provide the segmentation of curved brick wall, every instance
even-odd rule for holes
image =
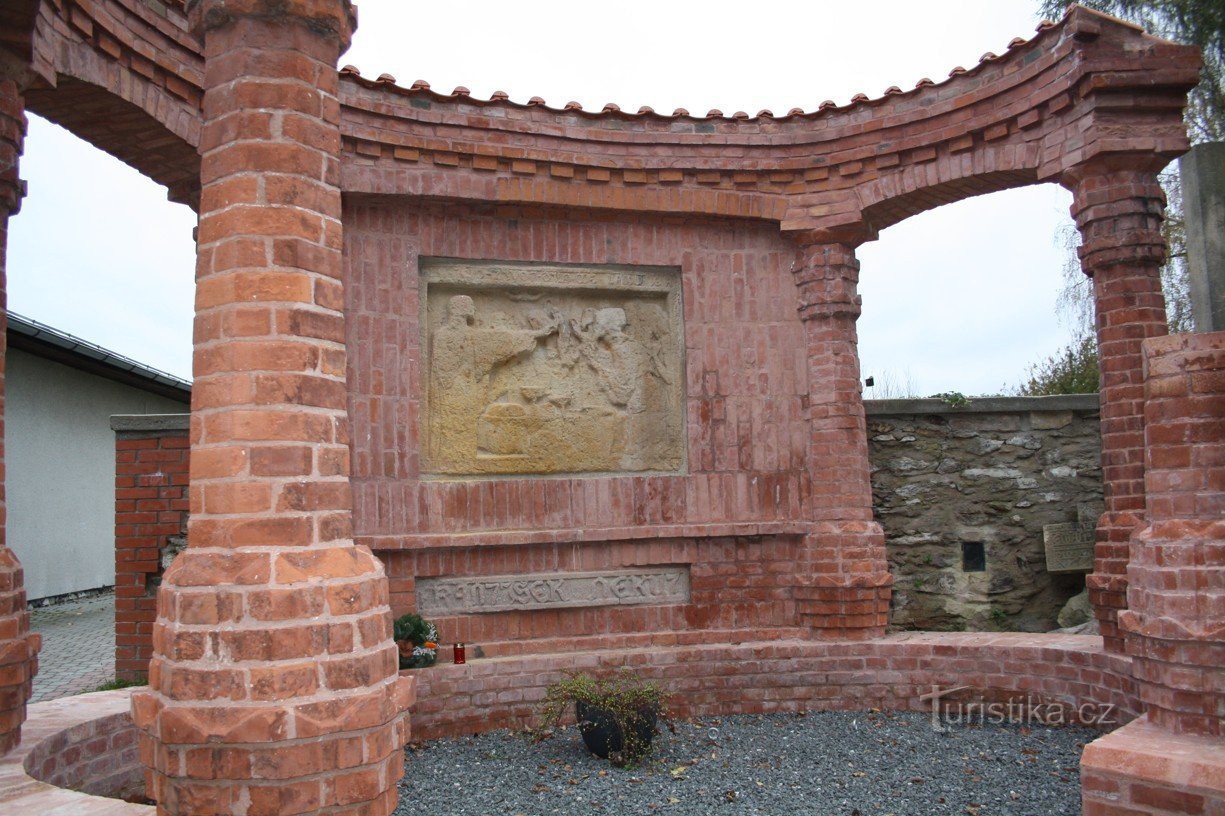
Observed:
[[[19,814],[72,814],[76,816],[153,816],[154,807],[118,801],[128,795],[141,796],[144,790],[144,768],[139,759],[136,729],[129,715],[130,689],[73,696],[30,706],[20,747],[0,761],[0,812]]]
[[[419,694],[412,718],[415,739],[462,735],[501,728],[521,728],[531,723],[546,686],[570,670],[609,671],[628,665],[661,684],[673,695],[672,710],[678,716],[877,708],[900,710],[930,710],[930,703],[919,699],[933,688],[971,687],[947,699],[964,701],[1024,699],[1068,705],[1070,710],[1099,711],[1109,705],[1115,726],[1132,720],[1139,712],[1128,658],[1103,651],[1100,638],[1070,635],[924,633],[895,635],[872,641],[829,642],[793,640],[744,643],[730,642],[475,660],[460,666],[444,663],[416,672]]]
[[[128,796],[144,796],[144,769],[140,762],[137,747],[137,731],[127,710],[77,724],[37,742],[25,758],[24,765],[28,773],[34,778],[58,787],[102,797],[121,799]]]

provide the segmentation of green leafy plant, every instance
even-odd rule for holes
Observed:
[[[1099,390],[1100,380],[1097,341],[1094,335],[1086,334],[1053,355],[1029,367],[1027,381],[1014,390],[1020,396],[1036,396],[1070,394],[1095,393]]]
[[[1000,607],[993,607],[990,612],[989,615],[991,622],[998,627],[1004,628],[1009,618],[1008,614]]]
[[[938,399],[950,406],[955,407],[960,407],[970,404],[970,399],[960,392],[951,391],[949,392],[941,392],[930,396],[931,399]]]
[[[436,626],[415,613],[408,613],[395,620],[393,624],[393,637],[397,644],[400,652],[399,665],[400,669],[424,668],[436,664],[439,634]]]
[[[577,725],[589,747],[597,754],[602,753],[589,738],[596,730],[605,729],[610,732],[607,741],[607,759],[618,767],[637,764],[649,754],[659,719],[667,722],[666,695],[656,683],[645,680],[631,669],[626,668],[608,676],[596,677],[587,674],[568,672],[564,678],[548,686],[545,699],[539,708],[540,724],[532,731],[535,742],[546,739],[554,734],[572,705],[575,709]]]

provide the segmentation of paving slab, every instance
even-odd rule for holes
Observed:
[[[94,690],[100,685],[114,679],[114,592],[110,591],[77,600],[62,602],[31,610],[31,630],[42,634],[42,646],[39,656],[39,669],[34,681],[31,702],[35,703]]]

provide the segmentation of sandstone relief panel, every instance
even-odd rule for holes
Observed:
[[[439,476],[472,476],[628,472],[679,472],[685,466],[683,332],[679,269],[655,267],[575,267],[421,259],[422,346],[426,376],[423,421],[426,439],[424,473]]]

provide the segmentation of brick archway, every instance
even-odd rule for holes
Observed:
[[[1122,648],[1112,626],[1126,583],[1118,543],[1143,515],[1143,463],[1137,456],[1139,348],[1128,327],[1159,335],[1165,323],[1152,296],[1159,210],[1153,170],[1188,147],[1178,113],[1199,69],[1196,53],[1083,9],[942,82],[784,115],[561,109],[431,90],[332,66],[354,24],[346,0],[189,0],[188,4],[106,0],[84,4],[23,1],[5,15],[7,122],[39,107],[200,208],[190,544],[161,590],[151,689],[134,702],[163,811],[231,811],[256,798],[269,807],[390,812],[412,680],[395,677],[386,606],[418,602],[419,578],[511,575],[525,563],[562,572],[684,564],[707,604],[532,610],[501,616],[493,650],[627,646],[644,633],[702,644],[753,635],[875,644],[883,634],[890,588],[881,532],[872,518],[856,343],[858,247],[887,225],[945,202],[1038,181],[1060,181],[1075,191],[1086,271],[1096,279],[1105,368],[1119,376],[1102,391],[1118,433],[1108,454],[1119,503],[1103,528],[1097,599],[1110,648]],[[421,292],[414,273],[422,256],[527,264],[656,265],[674,269],[686,299],[684,413],[692,458],[676,471],[526,479],[433,479],[421,464]],[[242,745],[241,787],[212,759],[192,751],[219,738]],[[101,103],[122,125],[100,130],[55,99]],[[462,609],[447,622],[462,634],[489,623]],[[768,579],[735,582],[728,575],[768,562]],[[355,772],[337,773],[340,752],[355,750]],[[11,139],[0,166],[15,171],[18,143]],[[766,411],[763,395],[782,391],[787,399]],[[314,754],[301,737],[330,746]],[[269,775],[303,784],[264,784]]]

